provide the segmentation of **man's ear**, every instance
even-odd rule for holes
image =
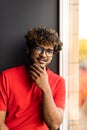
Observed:
[[[29,54],[29,49],[26,45],[25,50],[26,54]]]

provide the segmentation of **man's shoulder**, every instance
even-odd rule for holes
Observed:
[[[54,72],[48,68],[47,67],[47,72],[49,77],[55,79],[59,79],[60,81],[60,79],[64,80],[64,78],[58,74]]]
[[[2,74],[7,74],[5,75],[13,74],[17,72],[17,73],[23,69],[25,67],[22,65],[18,66],[16,66],[6,69],[2,71]]]

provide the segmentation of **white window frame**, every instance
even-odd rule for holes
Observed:
[[[68,17],[69,9],[69,0],[60,0],[59,4],[60,3],[59,7],[60,7],[59,21],[60,31],[59,29],[60,34],[60,38],[63,42],[63,49],[60,53],[60,64],[59,62],[60,66],[60,70],[59,71],[61,72],[59,72],[61,76],[63,76],[65,78],[66,86],[66,102],[64,116],[63,124],[60,126],[60,130],[68,130],[68,41],[69,37],[68,39],[69,33],[68,34],[69,28],[68,30],[69,26],[69,17],[68,19],[69,15]]]

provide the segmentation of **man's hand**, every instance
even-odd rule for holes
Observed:
[[[9,129],[5,124],[5,123],[0,122],[0,130],[9,130]]]
[[[42,90],[46,89],[44,88],[48,86],[49,86],[48,80],[48,76],[46,70],[46,68],[42,68],[36,64],[35,64],[31,66],[30,67],[30,71],[31,77],[39,88]]]
[[[53,130],[57,130],[62,122],[63,120],[63,109],[57,107],[54,101],[50,87],[48,80],[48,75],[46,71],[46,68],[42,68],[36,64],[35,64],[31,66],[30,67],[30,75],[31,77],[39,88],[44,92],[42,92],[43,102],[43,116],[44,120],[49,128],[51,130],[51,129]]]
[[[9,130],[9,128],[5,125],[4,121],[5,123],[6,111],[0,111],[0,130]]]

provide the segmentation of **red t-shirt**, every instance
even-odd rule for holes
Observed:
[[[1,75],[0,82],[0,111],[3,110],[7,111],[6,119],[5,122],[9,129],[12,130],[48,130],[48,128],[45,123],[42,116],[42,92],[31,79],[28,75],[27,71],[24,66],[18,66],[20,67],[16,67],[3,71]],[[64,109],[65,103],[65,83],[63,78],[58,75],[53,73],[51,70],[47,69],[48,77],[50,86],[52,91],[53,97],[54,100],[56,105],[61,108]]]

